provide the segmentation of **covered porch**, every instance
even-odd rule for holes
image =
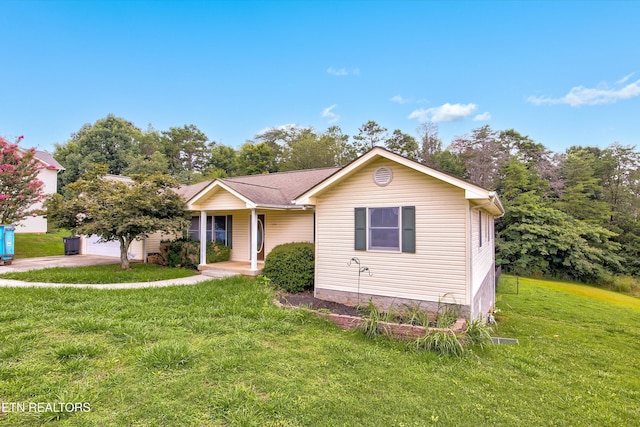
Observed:
[[[191,212],[192,217],[189,236],[195,240],[221,242],[231,249],[229,262],[207,263],[206,245],[200,245],[199,262],[198,269],[212,275],[230,273],[256,276],[261,273],[266,256],[277,245],[292,242],[313,242],[315,238],[315,208],[311,205],[297,205],[292,202],[293,198],[303,190],[334,172],[335,168],[317,170],[279,173],[220,179],[183,188],[182,193],[187,201],[187,210]]]
[[[265,250],[264,245],[265,237],[264,214],[259,214],[255,208],[243,209],[219,211],[215,210],[204,210],[197,212],[198,216],[193,218],[193,222],[197,222],[197,236],[191,236],[200,241],[219,241],[231,248],[231,260],[222,262],[207,263],[206,246],[201,244],[198,269],[203,272],[207,271],[211,274],[216,271],[221,277],[234,274],[241,274],[247,276],[256,276],[261,273],[264,263]]]

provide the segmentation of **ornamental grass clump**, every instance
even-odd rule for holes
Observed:
[[[488,325],[484,323],[482,319],[477,319],[472,321],[467,322],[467,327],[463,338],[465,346],[476,346],[483,348],[487,345],[492,344],[491,335],[492,328]]]
[[[416,345],[419,350],[425,350],[435,352],[447,356],[460,356],[463,354],[464,350],[462,343],[456,334],[449,330],[443,330],[440,329],[436,330],[430,330],[427,335],[415,341]]]

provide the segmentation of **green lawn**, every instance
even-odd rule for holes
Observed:
[[[577,294],[553,283],[521,279],[519,295],[499,294],[498,336],[519,338],[520,345],[503,345],[472,351],[461,358],[443,357],[414,350],[408,345],[382,339],[368,340],[360,332],[346,332],[303,311],[286,311],[271,304],[273,292],[251,279],[237,277],[190,286],[133,290],[51,289],[0,289],[0,402],[89,402],[91,412],[62,415],[61,420],[44,425],[77,426],[167,425],[176,426],[525,426],[627,426],[640,424],[640,377],[637,364],[640,351],[640,310],[630,302],[628,307]],[[0,425],[21,426],[41,425],[56,414],[0,414]]]
[[[15,258],[25,258],[60,255],[64,255],[64,250],[63,237],[69,236],[69,232],[64,230],[52,233],[40,234],[22,234],[16,233],[14,236],[15,242]]]
[[[198,273],[193,270],[165,267],[153,264],[146,264],[132,263],[130,270],[123,270],[119,264],[103,265],[84,267],[60,267],[22,272],[0,274],[0,278],[26,281],[31,282],[86,284],[100,284],[146,282],[179,278],[192,276]]]

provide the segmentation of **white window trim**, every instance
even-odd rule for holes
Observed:
[[[367,221],[366,225],[367,241],[367,252],[392,253],[402,253],[402,206],[375,206],[373,207],[367,207]],[[398,227],[375,227],[375,229],[398,229],[398,248],[372,248],[371,244],[372,240],[371,235],[371,224],[370,209],[392,209],[394,208],[398,210]]]

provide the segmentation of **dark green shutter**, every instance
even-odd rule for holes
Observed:
[[[479,232],[479,247],[482,247],[482,212],[480,211],[478,211]]]
[[[232,248],[232,220],[233,216],[231,215],[227,215],[227,222],[226,227],[227,227],[226,231],[227,239],[226,245],[230,248]]]
[[[402,252],[415,253],[416,249],[415,228],[415,206],[406,206],[402,208]]]
[[[355,208],[355,250],[366,250],[366,236],[367,232],[366,228],[367,218],[366,208]]]

